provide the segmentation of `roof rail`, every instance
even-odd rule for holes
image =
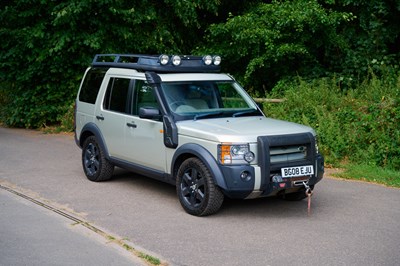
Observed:
[[[128,54],[96,54],[92,62],[92,67],[102,67],[125,68],[133,69],[143,71],[152,71],[162,73],[196,73],[200,72],[204,73],[211,72],[220,72],[220,67],[221,57],[217,56],[191,56],[183,55],[185,56],[154,55]]]

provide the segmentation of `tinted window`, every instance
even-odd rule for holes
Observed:
[[[94,69],[90,69],[88,73],[86,74],[84,82],[83,82],[79,97],[79,101],[85,102],[93,104],[95,103],[100,87],[106,72],[109,69],[98,69],[92,68]]]
[[[123,113],[127,113],[128,107],[128,103],[127,98],[128,100],[129,85],[131,80],[130,79],[118,78],[111,78],[108,85],[105,97],[104,104],[104,109]]]
[[[158,104],[155,97],[153,90],[154,89],[142,80],[138,80],[136,81],[135,90],[135,103],[133,107],[133,114],[136,115],[140,112],[139,111],[140,107],[151,107],[158,108]]]

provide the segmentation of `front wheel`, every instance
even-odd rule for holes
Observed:
[[[106,159],[104,152],[98,143],[96,137],[90,135],[85,141],[82,150],[82,163],[84,172],[86,176],[89,180],[97,182],[106,180],[110,179],[113,173],[114,166]]]
[[[199,158],[189,158],[182,163],[178,170],[176,184],[177,193],[181,204],[187,213],[197,216],[204,216],[216,213],[220,208],[224,200],[224,196],[217,185],[216,186],[209,170]]]

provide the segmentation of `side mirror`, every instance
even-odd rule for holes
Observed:
[[[166,114],[163,118],[164,140],[164,145],[167,147],[172,148],[176,148],[178,145],[178,131],[175,123],[172,118],[167,115]]]
[[[139,112],[139,116],[140,118],[149,119],[157,119],[157,120],[161,118],[160,112],[158,108],[152,107],[140,107]]]

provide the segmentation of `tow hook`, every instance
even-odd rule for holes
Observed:
[[[308,184],[308,182],[304,181],[303,184],[305,188],[305,194],[307,195],[308,207],[308,216],[310,216],[311,212],[311,197],[313,193],[312,190]]]

